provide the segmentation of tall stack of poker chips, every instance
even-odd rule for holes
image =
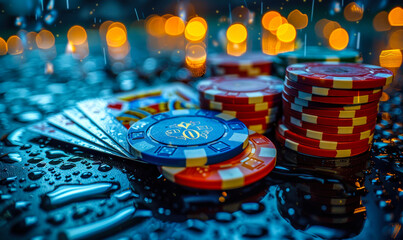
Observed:
[[[129,129],[127,139],[130,146],[131,153],[144,162],[157,165],[162,174],[169,180],[178,184],[188,187],[201,189],[224,190],[242,187],[253,183],[261,179],[273,170],[276,162],[276,149],[273,143],[263,135],[249,130],[241,121],[230,115],[214,111],[199,109],[190,109],[186,110],[176,110],[161,113],[144,118],[134,123]]]
[[[339,62],[362,63],[362,56],[358,51],[350,49],[346,49],[342,51],[338,51],[330,49],[325,47],[315,46],[307,46],[295,51],[290,52],[286,52],[278,54],[278,59],[274,63],[276,72],[279,76],[284,77],[286,67],[290,65],[298,63],[315,62]]]
[[[283,81],[277,77],[269,76],[247,77],[242,78],[227,76],[214,77],[203,80],[196,86],[199,93],[200,103],[200,107],[204,109],[217,110],[235,117],[242,121],[249,129],[262,134],[268,132],[271,128],[274,122],[278,119],[281,102],[281,94],[283,87]]]
[[[288,148],[311,156],[328,157],[348,157],[358,155],[368,150],[372,141],[378,110],[379,100],[382,94],[382,87],[391,83],[393,79],[393,72],[378,66],[354,63],[325,63],[313,63],[295,64],[287,67],[283,93],[283,119],[279,122],[276,134],[277,140]]]
[[[247,77],[265,75],[272,75],[273,71],[273,65],[275,58],[271,56],[258,52],[250,52],[238,57],[225,54],[212,54],[208,59],[208,64],[210,69],[213,76],[219,76],[228,75],[242,77]]]

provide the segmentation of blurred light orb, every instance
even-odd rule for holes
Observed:
[[[348,44],[349,40],[349,36],[346,30],[342,28],[336,28],[330,35],[329,40],[329,44],[333,49],[338,50],[342,50],[346,48]]]
[[[55,44],[55,38],[53,34],[49,31],[47,30],[41,30],[36,36],[36,43],[38,47],[39,48],[44,49],[48,49],[52,48]]]
[[[173,17],[168,18],[165,23],[165,31],[168,35],[173,36],[178,36],[184,33],[185,25],[183,21],[180,17],[176,16],[171,16]]]
[[[324,38],[324,27],[325,27],[327,23],[331,22],[330,20],[326,19],[320,19],[320,20],[316,22],[315,27],[315,31],[316,35],[322,38]]]
[[[383,50],[380,55],[379,58],[380,66],[388,68],[399,68],[402,64],[402,50],[398,49],[394,49],[390,50]]]
[[[353,22],[358,21],[362,19],[364,10],[358,4],[354,2],[350,2],[344,9],[344,16],[347,21],[349,21]]]
[[[11,55],[17,55],[23,53],[24,49],[23,43],[21,39],[18,36],[14,35],[13,35],[8,38],[7,43],[8,53]]]
[[[160,16],[156,15],[152,16],[146,21],[146,30],[149,35],[156,37],[161,37],[165,35],[165,23],[166,19]]]
[[[241,24],[237,23],[230,26],[227,30],[226,35],[228,40],[233,43],[243,43],[247,38],[247,30],[245,26]]]
[[[6,55],[8,51],[7,43],[4,39],[0,37],[0,55]]]
[[[401,7],[395,7],[389,12],[388,19],[391,26],[403,26],[403,8]]]
[[[340,24],[338,22],[334,21],[330,21],[327,23],[326,24],[323,29],[323,34],[322,34],[325,39],[329,39],[330,36],[333,31],[339,28],[341,28]]]
[[[112,47],[117,48],[122,46],[126,43],[127,39],[126,33],[122,28],[118,27],[114,27],[110,29],[109,29],[106,35],[107,46]]]
[[[307,14],[304,14],[297,9],[296,9],[291,12],[290,13],[287,18],[287,21],[295,27],[295,29],[301,29],[305,28],[308,24],[308,18]]]
[[[72,27],[71,27],[68,32],[67,35],[68,41],[72,43],[74,45],[80,45],[86,42],[87,40],[87,35],[86,31],[83,27],[76,25]]]
[[[387,31],[391,29],[391,27],[388,20],[388,13],[385,11],[381,11],[374,17],[373,22],[373,26],[375,30],[379,32],[383,31]]]
[[[391,33],[389,40],[389,47],[395,49],[403,49],[403,32],[402,28]]]
[[[207,24],[204,19],[203,19],[199,17],[195,17],[197,18],[192,18],[188,23],[185,28],[185,36],[188,41],[195,42],[202,41],[205,37],[207,30]]]
[[[261,21],[263,28],[267,30],[270,30],[270,26],[269,28],[271,21],[275,18],[281,18],[281,14],[275,11],[269,11],[264,14]]]
[[[286,24],[282,24],[277,30],[277,38],[281,41],[287,43],[294,41],[296,37],[296,30],[294,26],[288,23],[284,23]]]

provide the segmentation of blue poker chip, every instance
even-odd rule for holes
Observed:
[[[186,110],[176,110],[157,114],[143,119],[133,124],[129,129],[127,138],[130,145],[132,153],[144,161],[157,165],[180,167],[203,166],[218,163],[227,160],[240,154],[248,145],[248,128],[239,120],[230,115],[215,111],[192,109]]]

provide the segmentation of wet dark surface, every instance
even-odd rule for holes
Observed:
[[[144,66],[116,74],[103,64],[103,58],[87,58],[82,63],[65,55],[58,56],[53,62],[54,70],[52,74],[42,74],[45,65],[33,51],[29,57],[30,61],[25,62],[18,56],[8,56],[0,58],[2,78],[0,82],[0,132],[4,137],[0,144],[0,223],[1,239],[53,239],[58,237],[73,239],[89,238],[132,239],[225,239],[258,238],[286,239],[339,238],[374,239],[402,238],[401,227],[403,220],[401,202],[403,198],[402,176],[403,136],[402,93],[395,89],[388,89],[389,100],[381,103],[373,146],[370,153],[347,159],[316,159],[278,148],[278,164],[274,171],[261,181],[243,188],[229,191],[199,191],[179,186],[164,179],[154,166],[111,157],[38,136],[19,128],[69,106],[82,99],[105,96],[124,91],[173,79],[160,73],[169,70],[173,77],[180,67],[150,71],[152,78],[138,77],[138,73]],[[156,66],[164,66],[164,61],[150,57],[150,61],[162,61]]]

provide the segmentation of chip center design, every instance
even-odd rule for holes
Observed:
[[[151,126],[147,132],[152,139],[156,141],[167,145],[184,146],[208,144],[208,143],[216,141],[224,135],[225,131],[224,125],[217,120],[204,117],[196,116],[187,116],[186,118],[180,117],[173,118],[167,119],[162,120]]]

